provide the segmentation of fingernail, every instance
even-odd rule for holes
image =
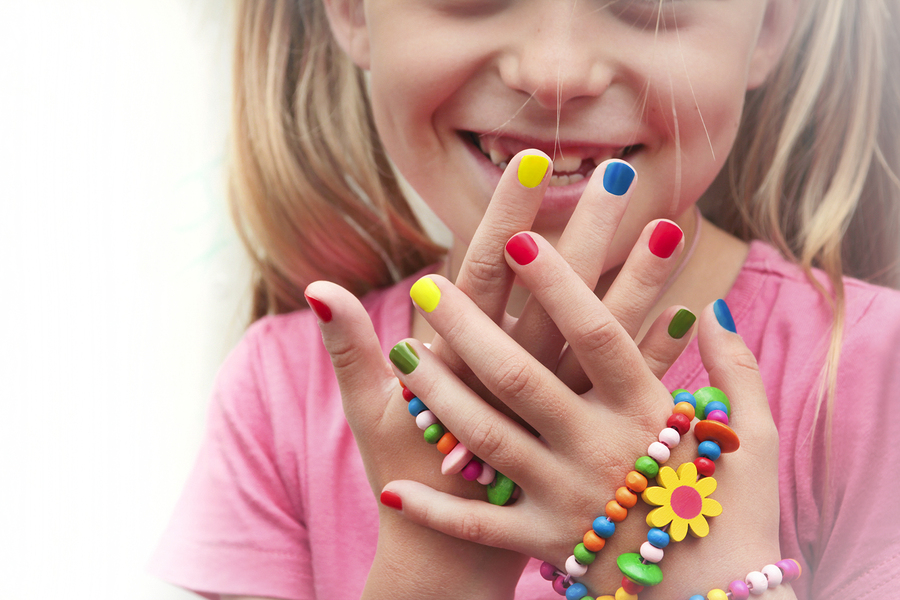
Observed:
[[[396,493],[389,491],[383,491],[380,496],[380,500],[382,504],[388,507],[398,510],[402,510],[402,501],[400,497]]]
[[[438,305],[441,298],[441,294],[440,290],[433,280],[426,276],[419,279],[412,287],[410,291],[410,296],[415,303],[426,312],[431,313]]]
[[[615,161],[607,164],[603,178],[603,186],[607,192],[617,196],[622,196],[628,191],[635,177],[635,170],[628,164],[624,162]]]
[[[528,188],[533,188],[538,186],[544,178],[549,166],[549,161],[546,157],[539,155],[525,155],[520,161],[518,169],[518,178],[521,184]]]
[[[412,347],[406,342],[400,342],[393,347],[389,353],[389,357],[391,361],[399,370],[405,374],[410,374],[419,365],[419,358]]]
[[[673,223],[666,221],[660,221],[655,228],[651,236],[649,243],[649,249],[655,255],[661,258],[669,258],[675,250],[683,237],[683,233],[681,229]]]
[[[736,326],[729,308],[726,302],[721,299],[717,299],[713,305],[714,313],[719,324],[729,332],[736,333]]]
[[[321,301],[308,295],[304,294],[307,301],[310,307],[314,313],[322,322],[327,323],[332,320],[332,313],[329,307]]]
[[[523,232],[515,235],[507,242],[506,249],[509,254],[518,265],[526,265],[533,261],[538,255],[538,246],[532,237],[527,233]]]
[[[673,317],[668,327],[668,334],[674,339],[681,339],[690,329],[696,320],[696,316],[689,310],[685,309],[680,309]]]

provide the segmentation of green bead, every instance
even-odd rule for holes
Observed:
[[[635,461],[635,470],[642,474],[649,479],[656,478],[659,472],[659,464],[652,458],[648,456],[642,456]]]
[[[494,480],[486,486],[488,499],[491,504],[502,506],[509,502],[515,488],[515,483],[510,479],[498,471],[496,472]]]
[[[661,569],[657,564],[651,563],[643,564],[641,555],[637,553],[624,553],[617,558],[617,564],[620,570],[627,578],[636,583],[643,586],[648,587],[657,585],[662,582],[663,577]]]
[[[439,423],[435,423],[428,427],[424,432],[424,438],[427,443],[432,444],[436,444],[441,438],[445,432],[443,428]]]
[[[596,558],[596,553],[587,550],[583,543],[579,543],[574,549],[573,554],[578,562],[584,565],[589,565],[593,563]]]
[[[702,420],[705,413],[705,408],[708,403],[712,401],[718,401],[724,403],[728,410],[728,414],[731,415],[731,405],[729,400],[723,392],[717,388],[713,387],[703,387],[695,392],[694,396],[696,400],[696,404],[695,411],[698,419]]]

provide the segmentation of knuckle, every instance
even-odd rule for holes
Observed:
[[[619,330],[616,323],[610,320],[595,322],[588,320],[584,320],[574,331],[574,340],[569,342],[588,354],[605,355],[613,349]]]
[[[506,264],[486,260],[478,256],[471,256],[466,258],[465,269],[465,276],[460,288],[470,296],[489,291],[496,288],[498,282],[504,280],[508,273]]]
[[[340,375],[341,373],[354,370],[363,357],[363,352],[360,346],[351,340],[332,340],[327,347],[336,374]]]
[[[483,545],[490,545],[490,539],[489,530],[478,515],[467,511],[461,515],[458,524],[458,537],[468,541]]]
[[[502,360],[497,366],[495,370],[496,375],[495,384],[496,395],[501,398],[517,398],[527,396],[534,393],[537,382],[524,361],[514,356],[510,356]]]
[[[468,439],[468,449],[474,454],[486,462],[493,464],[501,464],[497,462],[498,454],[505,445],[506,436],[502,427],[498,427],[495,421],[489,418],[479,418],[476,422],[472,423],[467,427]]]

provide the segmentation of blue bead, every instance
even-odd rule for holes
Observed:
[[[701,456],[713,461],[717,460],[721,454],[721,449],[715,442],[708,440],[700,443],[698,449],[698,454]]]
[[[605,516],[597,517],[593,522],[592,527],[596,534],[602,538],[606,539],[612,536],[615,531],[615,524]]]
[[[582,600],[583,597],[587,595],[587,587],[580,583],[574,583],[567,589],[565,595],[567,600]]]
[[[424,404],[418,397],[414,397],[408,404],[408,409],[411,415],[415,417],[419,414],[428,409]]]
[[[729,411],[727,406],[723,402],[717,401],[711,401],[706,404],[704,411],[704,418],[707,418],[711,411],[716,410],[720,410],[728,415]]]
[[[688,392],[679,392],[673,399],[675,404],[678,404],[680,402],[687,402],[690,404],[696,409],[696,400],[692,394]]]
[[[704,596],[697,594],[699,595],[694,595],[689,598],[689,600],[706,600]]]
[[[652,528],[648,531],[647,538],[648,542],[655,547],[661,549],[666,547],[670,541],[670,537],[668,533],[658,528]]]

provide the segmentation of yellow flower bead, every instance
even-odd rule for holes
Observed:
[[[720,589],[712,589],[707,595],[707,600],[729,600],[726,592]]]

